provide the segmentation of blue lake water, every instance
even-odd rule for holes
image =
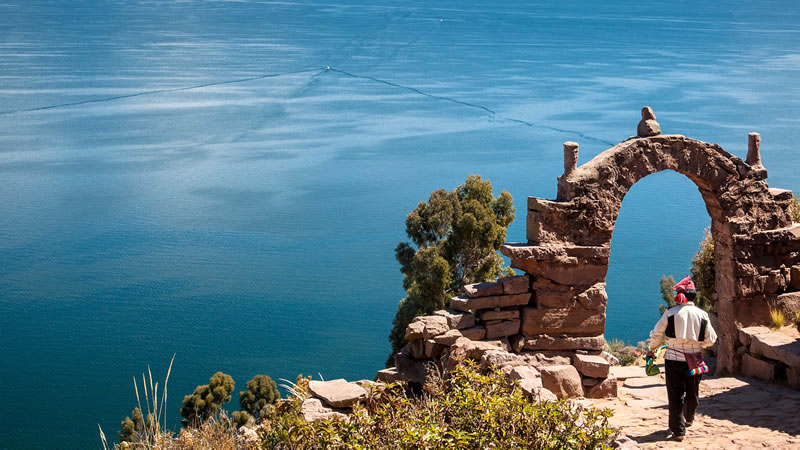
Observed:
[[[526,196],[554,197],[564,141],[579,141],[581,163],[634,133],[642,105],[652,105],[665,133],[677,133],[716,143],[743,158],[749,131],[759,131],[770,185],[800,191],[800,9],[795,2],[665,2],[557,2],[511,1],[470,5],[465,2],[311,1],[0,1],[0,378],[0,448],[98,448],[98,423],[111,439],[136,403],[132,379],[150,366],[161,380],[173,353],[177,354],[169,385],[168,425],[177,426],[180,399],[219,370],[233,375],[239,388],[256,373],[292,380],[298,373],[355,379],[373,377],[389,352],[387,337],[396,305],[404,293],[393,249],[404,237],[404,216],[437,187],[451,189],[476,172],[512,194],[518,213],[507,240],[524,241]],[[625,199],[612,244],[607,336],[642,341],[658,316],[660,275],[684,276],[709,219],[696,186],[676,173],[658,173],[639,182]]]

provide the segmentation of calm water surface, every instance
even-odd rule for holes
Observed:
[[[177,354],[169,386],[168,423],[177,425],[180,399],[219,370],[233,375],[239,388],[256,373],[291,379],[300,373],[352,379],[371,378],[386,358],[391,317],[404,292],[392,249],[404,236],[404,216],[435,188],[451,189],[476,172],[512,194],[518,211],[508,241],[524,241],[526,196],[554,197],[564,140],[579,141],[581,163],[634,133],[642,105],[652,105],[664,130],[714,142],[744,157],[747,132],[760,131],[770,185],[800,191],[800,86],[800,10],[795,2],[732,2],[724,6],[677,2],[662,6],[632,2],[507,2],[470,5],[457,1],[357,2],[182,1],[0,1],[0,378],[0,448],[98,448],[98,422],[110,438],[136,403],[131,379],[150,366],[161,379],[171,356]],[[607,335],[633,342],[644,339],[659,312],[658,278],[663,274],[684,275],[709,219],[696,186],[678,174],[661,172],[638,183],[624,201],[612,248]]]

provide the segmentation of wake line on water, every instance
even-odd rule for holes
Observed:
[[[402,85],[386,80],[365,75],[360,75],[327,66],[322,68],[307,69],[289,72],[266,74],[252,77],[221,81],[183,87],[153,90],[123,95],[86,100],[82,101],[9,111],[0,111],[0,116],[4,116],[32,112],[96,103],[106,102],[149,95],[193,90],[208,87],[248,82],[291,75],[315,72],[312,78],[329,71],[337,73],[353,78],[368,80],[395,88],[409,91],[428,98],[454,103],[459,105],[484,111],[492,119],[504,122],[514,123],[530,127],[538,127],[562,133],[574,135],[584,139],[590,140],[611,146],[615,144],[605,140],[588,135],[576,130],[560,128],[515,118],[501,116],[494,110],[485,106],[445,96],[433,94],[411,86]]]
[[[325,69],[314,68],[289,72],[268,74],[252,77],[208,83],[184,87],[162,89],[147,91],[131,94],[100,98],[68,103],[59,104],[19,110],[5,111],[0,111],[0,116],[39,111],[95,103],[105,102],[142,96],[164,93],[186,91],[208,87],[231,84],[241,83],[290,75],[313,72],[322,73]]]
[[[397,88],[413,92],[423,96],[438,100],[446,101],[472,108],[480,109],[489,114],[490,118],[502,121],[520,124],[530,127],[539,127],[566,134],[572,134],[585,139],[590,140],[611,146],[616,144],[602,139],[587,135],[579,131],[555,127],[525,120],[501,116],[495,111],[485,106],[460,100],[453,98],[429,93],[413,87],[397,84],[390,81],[369,76],[353,74],[345,71],[326,66],[326,70],[342,74],[350,77],[369,80]]]

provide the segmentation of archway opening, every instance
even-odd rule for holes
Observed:
[[[696,184],[686,176],[670,170],[651,174],[636,182],[624,197],[614,228],[606,284],[608,299],[606,314],[606,340],[618,339],[633,345],[648,339],[650,331],[660,316],[659,307],[665,304],[661,296],[659,281],[662,276],[673,276],[677,281],[689,274],[693,258],[711,222],[706,203]]]

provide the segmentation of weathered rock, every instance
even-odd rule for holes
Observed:
[[[563,337],[544,335],[527,338],[525,338],[524,349],[531,350],[576,350],[580,349],[589,350],[602,350],[605,341],[603,336],[583,337]]]
[[[521,365],[515,367],[509,372],[508,376],[510,380],[519,380],[527,378],[535,378],[540,379],[540,372],[536,368],[529,366]]]
[[[464,286],[467,296],[473,298],[478,297],[503,295],[503,282],[484,282],[480,283],[469,284]]]
[[[406,331],[404,336],[406,341],[410,341],[420,339],[422,339],[425,326],[425,324],[420,320],[415,319],[407,326]]]
[[[659,135],[661,132],[660,126],[656,120],[656,117],[651,107],[644,107],[642,110],[642,118],[637,127],[637,135],[640,137],[647,137]]]
[[[425,342],[425,354],[427,358],[438,358],[446,347],[445,345],[437,343],[434,339],[426,339]]]
[[[479,318],[483,321],[500,320],[512,320],[520,318],[520,313],[519,309],[503,309],[497,308],[493,310],[485,310],[478,313]]]
[[[559,366],[547,366],[539,368],[540,373],[543,386],[554,394],[559,398],[566,398],[579,397],[583,396],[583,389],[580,375],[573,365],[561,365]]]
[[[320,399],[311,397],[304,400],[301,407],[301,412],[305,421],[310,423],[319,420],[335,419],[347,420],[349,411],[341,409],[336,409],[325,406]]]
[[[392,383],[400,381],[403,379],[395,367],[383,369],[378,371],[376,377],[377,381],[388,383]]]
[[[579,309],[532,308],[523,308],[522,315],[521,333],[526,336],[533,336],[545,334],[552,335],[595,336],[603,333],[605,326],[605,313]]]
[[[395,366],[396,370],[402,379],[410,383],[424,384],[427,376],[427,370],[424,362],[415,359],[401,351],[395,357]]]
[[[507,277],[499,279],[498,282],[502,283],[503,290],[503,294],[508,295],[519,294],[528,292],[530,280],[526,274],[521,276]]]
[[[406,330],[406,335],[409,335],[409,328],[415,324],[422,323],[423,329],[421,338],[425,339],[429,339],[440,334],[444,333],[450,329],[447,318],[439,315],[431,315],[427,316],[421,316],[414,319]],[[414,334],[416,335],[419,325],[416,325],[414,329]]]
[[[791,267],[790,272],[790,285],[791,289],[796,290],[800,290],[800,265],[796,265]]]
[[[520,335],[514,335],[509,338],[510,350],[516,353],[520,353],[523,350],[525,338]]]
[[[584,391],[586,391],[588,387],[589,388],[596,385],[602,381],[604,380],[602,379],[587,377],[583,377],[582,379],[582,383],[584,387]]]
[[[525,352],[522,356],[526,359],[531,366],[538,367],[557,365],[567,365],[571,364],[572,353],[562,352]]]
[[[484,367],[488,367],[493,366],[498,368],[508,366],[518,366],[526,364],[525,360],[514,353],[510,353],[505,350],[498,349],[487,351],[482,355],[480,361]]]
[[[486,338],[491,339],[501,337],[516,335],[520,329],[520,320],[503,320],[496,323],[486,325]]]
[[[486,335],[486,328],[481,325],[477,325],[470,328],[460,330],[463,336],[469,339],[474,341],[478,341],[484,339]]]
[[[575,354],[572,361],[573,364],[580,373],[587,377],[604,378],[608,376],[610,365],[605,359],[599,356]]]
[[[483,309],[488,309],[501,308],[513,306],[527,305],[531,297],[531,293],[525,293],[521,294],[480,297],[471,298],[463,296],[450,298],[450,308],[462,311],[471,311]]]
[[[457,338],[458,339],[464,336],[463,335],[460,330],[452,329],[441,335],[433,337],[433,341],[442,345],[449,346],[456,342]]]
[[[469,312],[465,312],[452,310],[440,310],[433,313],[437,315],[445,317],[450,328],[459,329],[469,328],[475,326],[475,315]]]
[[[485,353],[500,350],[507,351],[507,348],[503,344],[503,342],[498,340],[490,341],[474,341],[466,339],[459,339],[451,346],[450,355],[452,357],[458,357],[456,356],[466,357],[480,362]]]
[[[586,390],[585,396],[588,398],[598,398],[617,397],[617,389],[618,385],[616,379],[612,377],[609,377],[604,379],[600,382]]]
[[[425,352],[425,341],[421,339],[410,341],[400,350],[404,353],[416,359],[427,359]]]
[[[623,434],[619,434],[610,445],[611,449],[626,450],[637,450],[641,448],[636,442],[629,437]]]
[[[765,380],[775,380],[776,371],[778,366],[777,363],[760,359],[746,352],[742,357],[742,366],[741,370],[744,375]]]
[[[314,396],[319,398],[324,401],[326,405],[335,408],[343,408],[350,407],[366,398],[366,390],[362,387],[354,383],[350,383],[343,379],[338,379],[329,381],[319,381],[313,380],[309,382],[309,389]]]
[[[796,340],[782,333],[776,332],[761,333],[752,335],[751,339],[750,352],[757,355],[774,360],[779,361],[790,367],[796,367],[800,368],[800,340]]]

